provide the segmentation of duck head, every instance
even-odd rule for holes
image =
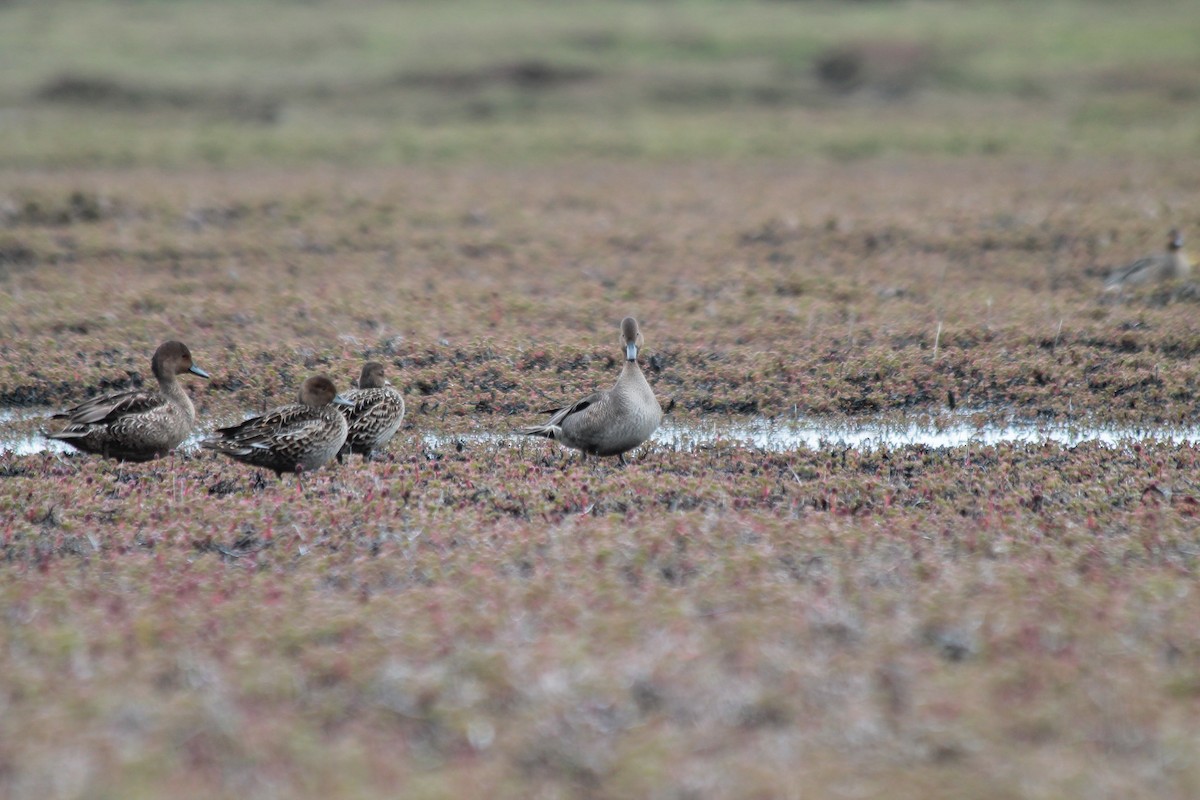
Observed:
[[[385,386],[386,382],[384,375],[384,366],[382,363],[373,361],[364,363],[358,382],[358,389],[377,388],[381,388]]]
[[[186,345],[181,342],[172,340],[165,342],[158,347],[152,359],[152,372],[160,382],[176,375],[190,373],[205,378],[210,378],[209,374],[194,364],[190,351]]]
[[[307,379],[301,387],[299,394],[299,403],[313,407],[320,407],[331,404],[353,407],[353,403],[337,393],[334,383],[328,378],[324,376],[315,376]]]
[[[621,322],[622,341],[626,356],[626,360],[631,362],[636,361],[639,349],[644,343],[643,337],[640,331],[638,323],[634,317],[627,317]]]

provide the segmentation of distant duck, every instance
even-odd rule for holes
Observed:
[[[351,453],[361,454],[365,460],[370,460],[372,451],[387,444],[401,427],[405,413],[404,397],[385,380],[384,365],[378,362],[366,362],[363,367],[358,382],[358,388],[345,393],[345,397],[352,405],[339,407],[348,424],[348,433],[345,444],[337,456],[340,464],[344,455]]]
[[[1183,236],[1178,230],[1174,229],[1170,231],[1167,252],[1142,258],[1114,271],[1106,281],[1106,289],[1112,290],[1149,283],[1184,278],[1190,276],[1191,264],[1183,249]]]
[[[620,325],[625,362],[618,380],[611,389],[595,392],[569,406],[544,412],[553,414],[545,424],[521,428],[518,432],[525,435],[540,436],[558,441],[587,455],[607,456],[618,455],[621,464],[626,464],[624,454],[649,439],[661,422],[663,414],[661,407],[637,362],[638,349],[644,341],[637,322],[633,317],[626,317]]]
[[[60,430],[47,434],[48,438],[62,441],[82,451],[124,461],[143,462],[166,455],[187,437],[195,424],[195,410],[191,400],[175,376],[188,373],[209,379],[208,373],[196,366],[186,345],[178,341],[167,341],[159,346],[152,357],[151,370],[158,383],[157,389],[139,389],[96,397],[51,418],[67,420]]]
[[[306,379],[299,392],[298,403],[277,407],[260,416],[253,417],[235,425],[217,429],[214,436],[202,442],[202,446],[249,465],[272,470],[281,478],[284,472],[310,472],[318,469],[336,456],[345,442],[348,428],[345,419],[335,405],[349,406],[351,402],[338,395],[334,383],[324,375]]]

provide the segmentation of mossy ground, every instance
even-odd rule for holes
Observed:
[[[1195,19],[1175,5],[1015,4],[417,3],[242,3],[11,3],[0,5],[0,55],[25,67],[0,74],[0,410],[54,409],[148,380],[149,355],[164,338],[182,338],[213,380],[184,377],[206,429],[292,398],[305,376],[325,372],[346,388],[366,358],[383,361],[408,402],[407,424],[381,457],[279,481],[200,450],[137,466],[83,456],[0,452],[0,796],[18,798],[152,797],[1187,798],[1200,794],[1200,620],[1197,446],[1154,442],[763,451],[726,441],[693,449],[645,446],[629,467],[578,459],[547,441],[465,436],[536,422],[541,410],[610,383],[619,369],[618,320],[631,313],[642,321],[646,375],[680,423],[808,417],[834,422],[1020,418],[1108,426],[1196,425],[1198,288],[1186,282],[1115,295],[1101,291],[1108,269],[1162,248],[1170,226],[1197,234]],[[20,417],[4,433],[31,436],[42,421]]]
[[[1187,283],[1119,295],[1102,291],[1107,270],[1164,247],[1168,226],[1194,227],[1196,190],[1171,164],[885,159],[855,166],[820,162],[654,167],[608,163],[551,167],[227,172],[131,173],[12,174],[5,231],[7,293],[0,300],[0,396],[8,405],[51,405],[76,401],[144,375],[149,352],[167,335],[186,339],[215,380],[192,383],[203,416],[217,420],[291,397],[302,378],[320,370],[346,387],[365,357],[383,359],[410,400],[412,423],[455,430],[510,427],[550,404],[611,380],[619,359],[617,322],[632,313],[644,322],[646,371],[678,415],[753,414],[771,417],[939,414],[953,407],[1047,419],[1181,424],[1195,421],[1200,336],[1192,322],[1199,294]]]
[[[648,378],[684,422],[816,414],[834,420],[945,414],[952,401],[976,414],[1109,423],[1195,423],[1194,306],[1185,286],[1114,297],[1100,291],[1105,268],[1157,247],[1166,223],[1186,223],[1196,189],[1165,167],[926,160],[852,165],[477,167],[322,173],[227,173],[15,175],[7,240],[32,256],[7,265],[0,389],[9,404],[59,406],[147,378],[146,359],[159,339],[183,337],[212,381],[186,378],[206,428],[291,397],[304,376],[323,371],[347,387],[364,358],[382,359],[409,402],[408,424],[379,463],[347,465],[281,483],[205,452],[125,468],[84,456],[4,456],[0,468],[5,624],[2,773],[13,796],[156,796],[167,786],[193,796],[339,795],[776,797],[783,788],[913,797],[1182,796],[1194,791],[1200,645],[1193,591],[1199,556],[1195,447],[1167,444],[762,451],[724,443],[687,452],[652,445],[629,468],[578,462],[547,441],[454,441],[453,433],[506,430],[540,418],[537,410],[611,381],[618,367],[617,321],[629,312],[643,320]]]

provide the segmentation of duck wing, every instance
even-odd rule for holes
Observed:
[[[601,401],[604,396],[605,392],[594,392],[571,405],[543,411],[552,415],[545,423],[518,428],[517,432],[524,435],[533,435],[553,439],[560,438],[562,423],[571,416],[581,414]]]
[[[587,409],[600,402],[603,399],[605,392],[597,391],[577,401],[572,405],[556,409],[551,409],[544,412],[552,414],[551,418],[544,424],[548,425],[560,425],[569,417],[583,412]]]
[[[66,419],[70,425],[110,424],[120,418],[132,414],[140,414],[152,411],[168,403],[167,398],[158,391],[150,390],[131,390],[94,398],[65,411],[52,415],[56,419]]]
[[[274,409],[260,416],[251,418],[237,424],[216,429],[222,441],[250,447],[261,447],[269,443],[291,440],[323,425],[323,421],[313,415],[309,407],[301,405],[292,405]]]
[[[1157,273],[1165,269],[1167,262],[1163,256],[1149,256],[1137,260],[1125,266],[1118,268],[1111,274],[1106,282],[1107,287],[1114,287],[1126,284],[1135,284],[1156,277]]]
[[[353,403],[353,407],[340,407],[339,409],[346,418],[349,426],[370,430],[385,427],[404,413],[403,399],[398,393],[384,389],[365,389],[348,393],[347,398]]]

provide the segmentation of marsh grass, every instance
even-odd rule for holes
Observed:
[[[650,451],[631,468],[570,466],[509,446],[419,452],[403,437],[387,462],[311,475],[305,494],[271,481],[264,487],[210,458],[180,458],[123,471],[87,458],[26,457],[5,480],[6,715],[8,757],[21,766],[15,796],[68,796],[73,782],[126,795],[171,784],[190,795],[402,791],[517,796],[534,786],[557,795],[656,795],[698,789],[717,797],[772,796],[780,786],[849,786],[903,796],[1011,796],[1016,785],[1079,797],[1099,792],[1185,796],[1196,779],[1190,757],[1197,649],[1190,587],[1197,561],[1193,448],[1001,447],[935,452],[757,454],[731,448],[691,454]],[[218,478],[235,484],[229,493],[212,492]]]
[[[455,438],[454,433],[510,430],[552,405],[609,383],[619,367],[616,321],[629,312],[642,318],[647,376],[681,421],[814,414],[841,421],[971,408],[973,417],[1195,424],[1193,302],[1183,286],[1113,297],[1100,291],[1106,269],[1158,246],[1168,221],[1187,227],[1196,187],[1176,170],[1102,161],[1052,165],[1008,159],[798,165],[479,167],[280,171],[10,173],[3,235],[35,255],[12,263],[1,279],[0,393],[6,405],[55,407],[147,379],[149,353],[166,334],[184,338],[212,381],[187,381],[205,427],[290,399],[304,376],[322,371],[347,386],[365,358],[383,359],[408,400],[408,423],[378,462],[320,470],[299,486],[199,452],[123,467],[81,455],[0,456],[1,786],[13,798],[86,795],[287,796],[777,796],[782,787],[904,797],[1189,796],[1196,786],[1197,609],[1196,447],[1158,443],[810,449],[767,453],[725,441],[694,450],[647,446],[629,468],[577,459],[551,442]]]
[[[444,3],[294,3],[265,0],[212,4],[191,0],[166,4],[81,2],[9,3],[0,8],[0,50],[15,67],[0,74],[2,166],[302,164],[315,159],[346,164],[500,161],[527,163],[581,157],[652,159],[815,156],[851,160],[895,153],[982,155],[1010,152],[1045,155],[1067,152],[1182,153],[1194,149],[1198,118],[1187,87],[1196,85],[1195,17],[1166,2],[1104,8],[1078,0],[1051,3],[803,3],[620,2],[585,8],[530,1],[503,4],[466,0]]]
[[[637,168],[604,163],[566,168],[410,168],[368,173],[178,173],[168,187],[153,173],[78,173],[53,179],[13,176],[4,236],[16,258],[6,270],[0,308],[7,337],[0,365],[0,399],[13,406],[65,404],[146,378],[146,358],[168,329],[189,340],[214,379],[191,387],[203,415],[226,419],[288,399],[306,375],[327,371],[346,384],[365,357],[385,359],[410,402],[413,423],[448,430],[511,427],[538,411],[611,381],[618,364],[613,322],[631,311],[646,321],[646,368],[656,389],[683,419],[711,413],[785,417],[934,414],[962,405],[1001,418],[1184,425],[1195,422],[1197,338],[1189,323],[1196,288],[1185,284],[1114,296],[1100,291],[1106,271],[1161,246],[1167,226],[1189,227],[1186,209],[1195,192],[1173,172],[1083,162],[1040,171],[1019,160],[966,164],[930,159],[883,164]]]
[[[1013,3],[295,3],[291,2],[0,3],[0,71],[0,408],[53,409],[149,380],[149,355],[165,337],[183,338],[212,381],[185,379],[206,429],[291,399],[304,377],[324,372],[345,388],[367,358],[383,361],[409,404],[406,426],[379,459],[278,481],[201,451],[129,466],[75,454],[0,455],[0,797],[609,797],[1188,798],[1200,794],[1197,447],[1159,442],[758,450],[727,441],[692,449],[647,445],[628,468],[576,458],[553,443],[466,436],[528,425],[542,410],[609,384],[619,369],[617,320],[634,313],[647,337],[641,365],[681,423],[806,416],[839,424],[947,416],[1121,425],[1197,425],[1197,286],[1184,283],[1116,295],[1100,290],[1109,269],[1161,248],[1168,227],[1197,236],[1196,107],[1190,100],[1197,18],[1175,4]],[[854,80],[832,86],[816,66],[836,55]],[[40,422],[25,416],[5,429],[30,435]]]

